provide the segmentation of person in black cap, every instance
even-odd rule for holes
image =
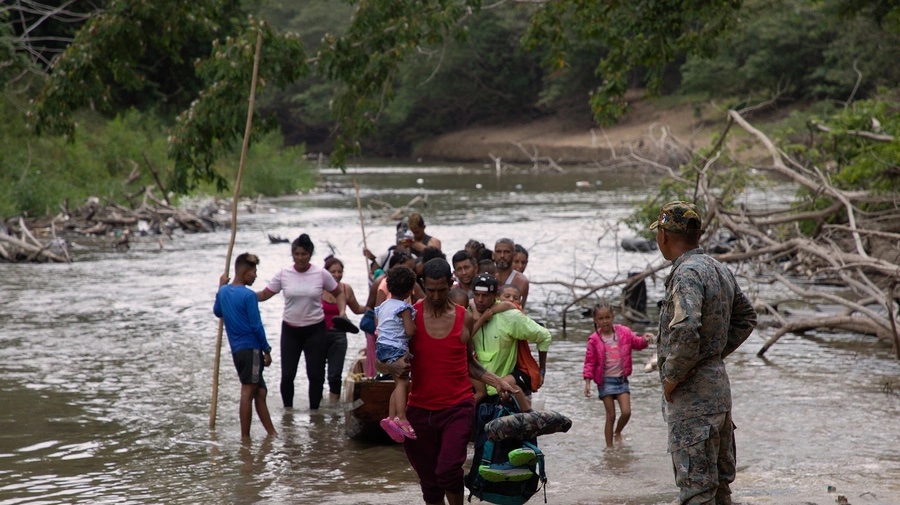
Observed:
[[[524,391],[516,396],[522,410],[527,410],[531,407],[526,395],[542,384],[532,384],[528,375],[516,367],[519,339],[537,344],[542,379],[545,373],[547,353],[552,338],[548,330],[531,319],[518,309],[512,304],[497,304],[498,283],[496,278],[489,274],[480,274],[473,280],[473,299],[478,319],[476,324],[479,328],[473,334],[476,357],[485,369],[492,372],[512,385],[517,385]],[[476,389],[476,401],[497,393],[492,388],[472,382]]]

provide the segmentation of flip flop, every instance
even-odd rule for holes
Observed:
[[[385,417],[387,418],[382,419],[379,423],[382,428],[390,437],[394,441],[398,443],[402,443],[405,437],[404,436],[403,431],[392,419]]]
[[[394,422],[397,426],[402,432],[405,437],[415,440],[417,439],[417,437],[414,430],[409,422],[405,420],[401,420],[395,417]]]
[[[335,329],[347,333],[358,334],[360,330],[355,324],[345,317],[339,316],[335,316],[331,319]]]

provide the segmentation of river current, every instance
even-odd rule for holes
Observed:
[[[296,410],[282,409],[279,396],[278,336],[282,303],[280,295],[260,306],[276,361],[266,372],[270,409],[279,437],[270,441],[254,417],[251,444],[240,443],[237,411],[239,388],[224,342],[216,430],[208,427],[217,319],[210,312],[230,235],[224,230],[215,233],[179,236],[160,244],[156,238],[140,241],[127,253],[94,250],[76,251],[78,261],[69,265],[0,264],[0,504],[252,504],[256,503],[329,504],[422,503],[415,476],[399,446],[371,445],[345,439],[341,404],[325,402],[317,413],[307,410],[303,367],[298,375]],[[563,175],[503,175],[481,167],[364,167],[322,173],[335,190],[274,200],[255,213],[240,213],[235,254],[249,250],[262,258],[256,289],[291,260],[288,244],[269,244],[266,233],[291,237],[308,232],[316,245],[315,262],[333,251],[345,262],[345,279],[364,300],[366,288],[361,233],[351,179],[359,180],[369,248],[378,253],[393,243],[394,228],[378,200],[399,207],[420,194],[428,200],[422,211],[429,233],[441,239],[449,256],[472,237],[492,246],[495,239],[508,236],[531,250],[527,274],[533,282],[527,312],[550,327],[553,337],[545,388],[546,408],[560,411],[575,421],[570,432],[540,437],[548,473],[548,504],[664,505],[676,498],[656,373],[644,373],[642,365],[654,350],[637,351],[631,385],[633,411],[623,446],[604,452],[602,403],[594,396],[584,399],[581,367],[591,322],[572,309],[564,336],[559,311],[574,295],[556,281],[599,284],[662,262],[659,253],[625,253],[617,244],[631,233],[620,222],[652,183],[631,177],[573,171]],[[833,504],[841,494],[853,505],[900,505],[900,366],[891,356],[891,345],[858,335],[814,332],[783,337],[762,359],[755,355],[773,330],[763,325],[726,361],[732,383],[738,452],[738,477],[733,486],[735,501],[744,504]],[[790,188],[748,192],[745,203],[754,207],[775,204],[790,196]],[[785,300],[790,296],[747,282],[747,292]],[[647,285],[651,306],[663,296],[661,276]],[[365,338],[351,334],[348,365]],[[620,290],[599,293],[616,299]]]

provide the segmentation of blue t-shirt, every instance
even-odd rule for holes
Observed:
[[[261,320],[256,293],[245,286],[237,286],[230,283],[220,287],[217,293],[213,310],[215,315],[224,319],[224,324],[232,353],[247,349],[258,349],[264,351],[272,350],[267,341],[265,331]]]
[[[406,335],[402,318],[398,314],[407,309],[411,310],[411,317],[415,320],[416,313],[415,309],[405,301],[391,298],[385,300],[382,304],[375,308],[377,320],[377,344],[381,346],[388,346],[404,350],[408,349],[409,336]]]

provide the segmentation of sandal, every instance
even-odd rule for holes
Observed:
[[[382,419],[379,423],[382,428],[390,437],[394,441],[398,443],[403,442],[404,438],[404,433],[402,429],[393,420],[387,417]]]
[[[396,417],[393,421],[396,425],[402,432],[404,437],[409,438],[415,440],[417,439],[415,432],[410,423],[406,420],[402,420]]]

